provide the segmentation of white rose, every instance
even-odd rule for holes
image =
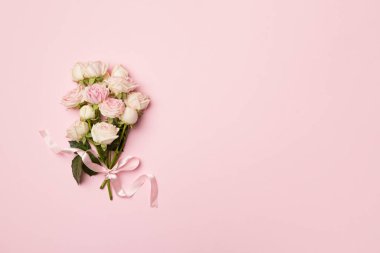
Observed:
[[[86,78],[88,78],[104,76],[107,72],[108,65],[100,61],[97,61],[93,62],[89,62],[85,64],[84,68],[84,72],[83,76]]]
[[[150,99],[145,95],[139,92],[133,92],[129,94],[125,100],[126,105],[129,107],[134,109],[138,111],[143,110],[147,108],[150,102]]]
[[[88,124],[85,122],[79,121],[75,121],[67,130],[67,132],[66,137],[71,140],[78,141],[80,141],[86,135],[89,130]]]
[[[118,138],[117,134],[119,130],[120,129],[111,124],[104,122],[99,122],[101,123],[97,123],[92,127],[91,134],[93,139],[96,143],[106,145],[111,144],[114,140]]]
[[[128,76],[128,71],[121,65],[116,65],[112,70],[111,76],[114,77],[120,77],[127,78]]]
[[[138,119],[138,114],[136,110],[129,107],[126,107],[123,114],[120,116],[120,120],[124,122],[124,123],[128,125],[132,125],[136,123]]]
[[[95,118],[95,111],[91,105],[85,105],[80,108],[80,119],[82,120],[86,120]]]
[[[79,63],[79,62],[75,64],[72,70],[72,77],[73,81],[77,81],[76,82],[84,79],[84,76],[85,68],[83,63]]]
[[[125,93],[129,92],[133,90],[138,86],[132,82],[129,81],[129,79],[120,77],[112,77],[113,76],[110,77],[104,81],[107,85],[110,90],[116,95],[120,94],[121,93]]]
[[[62,98],[61,103],[68,108],[74,108],[84,101],[84,93],[83,95],[84,90],[82,86],[77,86],[77,87],[70,91]]]

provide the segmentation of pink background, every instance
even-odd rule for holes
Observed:
[[[173,0],[105,1],[63,1],[56,3],[45,1],[9,1],[0,5],[2,87],[0,105],[2,118],[0,128],[1,181],[0,186],[0,252],[63,252],[160,252],[164,253],[249,252],[277,253],[334,252],[380,252],[380,122],[379,117],[380,95],[380,2],[376,0],[291,0],[177,1]],[[139,172],[123,175],[123,183],[128,184],[142,172],[152,172],[159,178],[159,209],[149,209],[149,186],[144,186],[134,198],[109,201],[106,192],[98,189],[103,177],[87,178],[79,188],[71,176],[71,157],[59,157],[49,152],[37,133],[40,128],[47,128],[59,144],[66,145],[65,130],[77,116],[59,104],[61,96],[72,87],[70,68],[78,60],[102,60],[111,64],[123,63],[154,101],[136,130],[131,134],[125,152],[142,157],[143,165]]]

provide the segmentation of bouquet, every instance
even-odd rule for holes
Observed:
[[[113,66],[112,72],[108,70],[108,65],[99,61],[94,62],[76,63],[72,70],[72,79],[76,83],[76,87],[67,93],[62,99],[62,104],[67,108],[79,111],[79,120],[75,121],[67,130],[66,136],[69,140],[70,148],[62,149],[52,141],[46,131],[41,131],[42,136],[50,148],[56,153],[70,153],[75,155],[72,161],[72,173],[76,182],[80,184],[84,173],[90,176],[100,173],[104,174],[105,178],[99,189],[104,189],[107,185],[109,200],[113,199],[112,187],[120,197],[131,197],[147,179],[151,181],[151,206],[157,206],[156,202],[158,191],[155,177],[149,174],[140,176],[127,191],[122,188],[117,176],[119,172],[137,169],[139,163],[138,158],[129,156],[121,158],[129,133],[134,127],[150,103],[149,97],[135,90],[138,85],[132,80],[126,68],[120,65]]]

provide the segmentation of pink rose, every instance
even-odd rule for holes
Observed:
[[[114,118],[118,117],[124,112],[125,106],[124,102],[122,100],[113,98],[108,98],[99,105],[99,109],[102,115],[110,118]]]
[[[92,104],[98,104],[102,102],[107,98],[109,94],[109,90],[108,89],[105,85],[99,84],[94,84],[85,88],[85,101],[86,101]]]
[[[82,86],[78,86],[78,87],[70,91],[62,98],[61,103],[68,108],[74,108],[78,106],[82,101],[83,103],[83,91],[84,91]]]

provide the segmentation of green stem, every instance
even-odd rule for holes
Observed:
[[[124,135],[124,131],[123,133],[124,139],[122,143],[120,143],[122,144],[118,146],[118,150],[121,149],[123,149],[125,145],[129,132],[129,127],[128,130],[125,134],[125,137]],[[125,132],[126,125],[125,124],[123,129],[124,129]]]
[[[100,159],[106,166],[107,164],[106,158],[102,155],[102,153],[103,149],[102,151],[101,148],[99,145],[95,145],[95,147],[98,153]]]
[[[92,140],[88,139],[89,142],[94,145],[96,149],[99,156],[100,161],[104,164],[107,165],[105,157],[102,156],[102,151],[100,146],[95,144]]]
[[[126,134],[125,132],[128,126],[125,123],[122,130],[122,134],[119,136],[123,139],[119,146],[118,146],[116,150],[113,158],[111,162],[111,159],[107,159],[109,161],[105,163],[109,169],[112,169],[118,160],[121,154],[119,151],[119,150],[125,146],[126,141],[128,134],[128,130]],[[107,183],[109,194],[110,194],[110,198],[112,201],[112,192],[110,189],[110,181],[109,179],[105,179],[102,184],[101,183],[100,189],[104,189],[104,188]],[[108,158],[108,154],[107,157]]]
[[[122,138],[126,139],[127,138],[124,138],[124,134],[127,126],[127,124],[124,124],[122,132],[121,137]],[[120,143],[118,147],[117,146],[117,151],[118,151],[120,147]]]
[[[105,164],[109,170],[110,168],[111,170],[110,164],[111,160],[110,158],[111,152],[109,151],[107,151],[106,155]],[[104,188],[107,183],[107,187],[109,183],[110,185],[109,179],[107,180],[106,178],[102,183],[100,187],[100,189],[104,189]],[[108,194],[111,194],[111,195],[110,199],[112,197],[112,192]],[[110,189],[107,190],[110,192]]]
[[[110,168],[112,169],[114,165],[115,165],[117,160],[119,156],[119,152],[117,151],[116,150],[113,158],[113,159],[111,163],[111,167]]]
[[[107,166],[110,170],[111,168],[110,166],[111,162],[111,151],[107,150],[107,163],[108,161]]]
[[[100,189],[104,189],[105,186],[107,182],[106,178],[101,185],[100,188]]]
[[[121,138],[123,138],[122,142],[120,143],[115,152],[115,154],[111,164],[111,167],[109,168],[113,168],[113,167],[116,163],[121,154],[119,151],[121,149],[125,146],[126,141],[128,134],[128,130],[127,133],[125,133],[127,126],[128,125],[124,124],[121,136]]]
[[[107,182],[107,186],[110,200],[112,201],[113,199],[111,186],[110,181],[110,179],[108,179]]]

